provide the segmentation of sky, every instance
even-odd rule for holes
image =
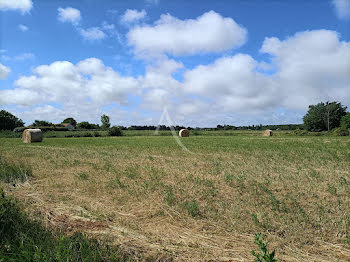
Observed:
[[[190,0],[31,0],[0,0],[0,108],[15,114],[29,125],[36,119],[59,123],[67,117],[72,117],[79,121],[99,123],[101,114],[108,114],[113,125],[157,125],[165,111],[169,114],[172,123],[160,123],[198,127],[213,127],[217,125],[290,124],[301,123],[309,105],[327,101],[337,101],[350,108],[350,0]]]

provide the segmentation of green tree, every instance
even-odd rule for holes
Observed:
[[[61,123],[69,123],[73,126],[76,127],[77,125],[77,121],[73,118],[67,118]]]
[[[341,127],[346,129],[350,129],[350,113],[347,113],[346,115],[342,117],[341,122]]]
[[[315,105],[310,105],[307,113],[303,119],[305,128],[309,131],[317,131],[315,132],[330,130],[334,128],[339,127],[342,116],[346,115],[346,111],[347,107],[342,106],[342,104],[337,102],[328,102],[324,103],[322,102]]]
[[[84,121],[79,123],[78,122],[77,127],[80,129],[99,129],[99,125],[97,124],[93,124],[86,121]]]
[[[35,120],[32,124],[32,126],[41,127],[52,126],[54,125],[50,122],[43,120]]]
[[[24,122],[20,119],[8,112],[4,110],[1,110],[0,113],[0,130],[12,130],[17,127],[22,127],[24,126]]]
[[[91,126],[91,124],[89,122],[85,121],[78,123],[77,126],[79,129],[92,129]]]
[[[101,128],[103,129],[107,129],[109,128],[111,124],[110,123],[110,117],[104,114],[104,115],[101,116],[101,121],[102,123]]]

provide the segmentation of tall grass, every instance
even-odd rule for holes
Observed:
[[[6,183],[9,183],[22,182],[26,181],[28,177],[32,175],[32,171],[30,167],[22,163],[8,162],[10,161],[6,160],[0,153],[0,180]]]

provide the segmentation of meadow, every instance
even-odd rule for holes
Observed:
[[[31,166],[32,177],[24,183],[3,184],[5,191],[23,203],[27,212],[33,217],[39,217],[47,227],[57,228],[69,234],[78,231],[103,239],[125,251],[136,260],[217,261],[253,261],[251,250],[256,249],[254,234],[261,232],[266,236],[279,261],[350,261],[350,139],[345,137],[319,136],[296,136],[282,132],[272,137],[261,137],[259,132],[226,134],[200,133],[180,140],[191,152],[184,151],[168,133],[158,136],[146,136],[128,135],[116,137],[45,138],[42,143],[24,144],[17,138],[0,138],[1,155],[6,159]]]

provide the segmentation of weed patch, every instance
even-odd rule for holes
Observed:
[[[192,217],[196,217],[200,216],[200,211],[199,206],[197,202],[198,201],[193,200],[191,201],[187,201],[182,204],[185,209],[187,210],[188,214],[192,216]]]

